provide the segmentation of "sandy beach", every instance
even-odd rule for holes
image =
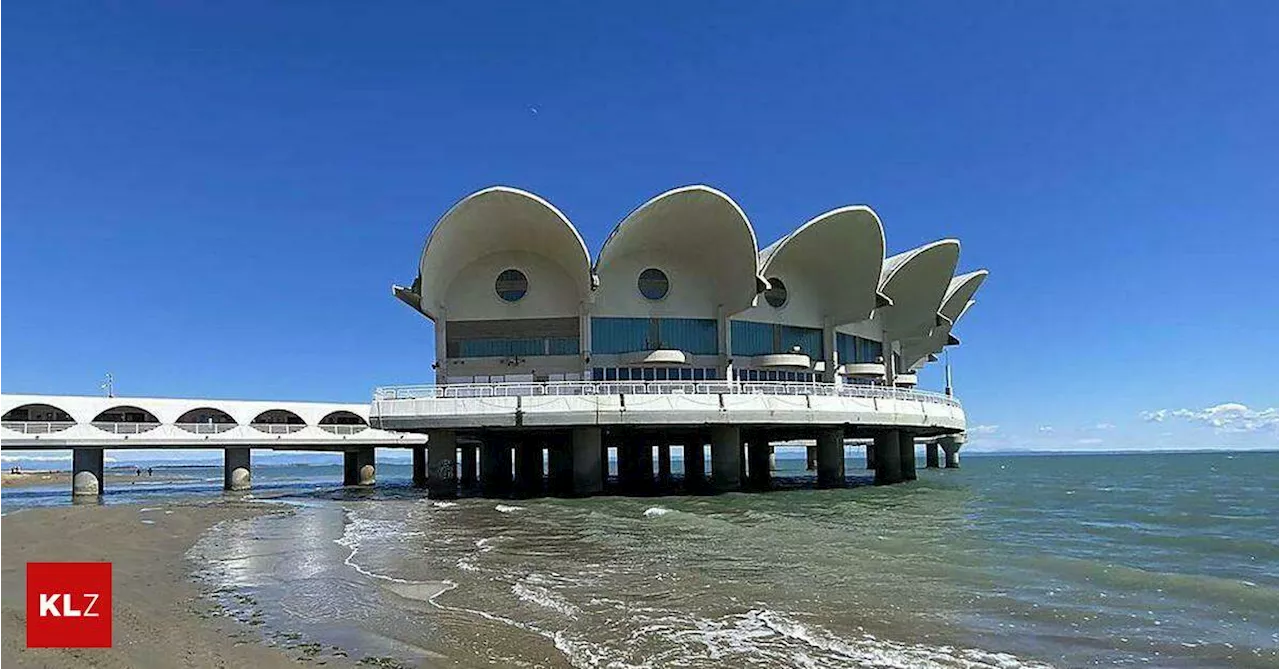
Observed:
[[[0,477],[0,485],[9,488],[21,488],[48,485],[64,485],[69,488],[71,484],[71,472],[64,470],[32,470],[19,473],[4,472]],[[109,470],[104,473],[106,487],[126,485],[157,483],[187,480],[191,477],[169,473],[154,473],[150,477],[144,473],[140,477],[131,470]]]
[[[257,630],[216,615],[216,606],[201,597],[190,577],[190,566],[183,556],[204,531],[220,521],[282,511],[280,507],[244,502],[222,502],[205,505],[189,504],[61,507],[25,510],[0,519],[4,550],[2,558],[2,653],[4,667],[103,668],[233,667],[355,666],[343,656],[263,643]],[[114,645],[109,649],[25,649],[25,563],[29,561],[109,561],[113,563]]]

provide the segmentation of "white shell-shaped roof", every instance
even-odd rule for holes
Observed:
[[[875,306],[885,249],[884,231],[880,219],[870,207],[858,205],[834,209],[812,219],[790,234],[761,251],[759,255],[762,274],[765,278],[781,275],[805,274],[809,288],[818,291],[818,301],[826,317],[833,323],[841,324],[868,319]]]
[[[947,320],[931,330],[926,336],[914,339],[903,344],[902,355],[910,367],[914,367],[930,354],[936,354],[941,352],[949,339],[953,329],[960,319],[975,302],[972,298],[990,273],[986,270],[982,269],[953,277],[949,284],[939,311]]]
[[[611,261],[636,252],[658,252],[686,259],[702,268],[704,280],[710,282],[713,295],[729,314],[749,308],[761,285],[757,267],[757,244],[755,232],[742,208],[723,192],[704,185],[692,185],[668,191],[651,199],[629,214],[613,231],[604,243],[595,266],[603,284]]]
[[[449,284],[461,269],[482,256],[497,252],[512,250],[531,252],[547,257],[560,266],[573,280],[583,298],[591,291],[593,282],[590,257],[582,237],[565,215],[547,201],[530,192],[503,186],[494,186],[469,195],[457,203],[437,222],[422,252],[415,291],[420,300],[419,309],[434,319],[443,309],[441,303]],[[413,295],[402,295],[400,288],[396,294],[408,303]]]
[[[938,325],[942,305],[959,259],[960,245],[956,239],[945,239],[887,258],[882,269],[880,290],[894,302],[891,306],[883,307],[881,311],[886,339],[890,341],[905,340],[925,336]]]

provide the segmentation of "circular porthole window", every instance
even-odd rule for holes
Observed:
[[[665,273],[658,269],[654,268],[648,268],[641,272],[638,279],[638,288],[641,294],[646,298],[650,300],[658,300],[664,298],[667,294],[669,290],[669,283],[668,278]]]
[[[507,302],[516,302],[524,297],[528,289],[528,280],[524,273],[515,269],[507,269],[500,273],[495,283],[495,290],[499,297]]]
[[[764,296],[767,303],[774,308],[781,308],[786,304],[788,296],[787,290],[784,283],[778,278],[769,278],[770,288],[764,292]]]

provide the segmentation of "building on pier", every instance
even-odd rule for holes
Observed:
[[[671,190],[644,203],[620,222],[593,259],[576,227],[553,204],[532,193],[508,187],[486,188],[459,201],[437,222],[425,244],[413,283],[392,288],[395,296],[434,323],[434,384],[423,386],[379,388],[369,418],[381,429],[428,433],[427,475],[436,491],[447,494],[457,482],[435,472],[457,472],[456,453],[469,471],[489,462],[493,488],[533,486],[530,480],[546,452],[551,474],[578,495],[598,492],[609,449],[615,449],[622,485],[641,490],[654,480],[652,454],[657,453],[660,479],[673,444],[685,448],[686,477],[709,478],[711,487],[725,489],[767,485],[769,444],[796,439],[814,439],[819,483],[842,483],[845,440],[865,438],[877,454],[877,482],[890,483],[914,477],[915,440],[929,440],[955,452],[965,428],[965,414],[955,396],[916,390],[916,372],[958,341],[952,331],[987,275],[986,269],[956,275],[961,244],[948,238],[885,258],[885,230],[869,206],[845,206],[822,213],[762,250],[745,211],[726,194],[700,184]],[[508,456],[516,460],[513,471],[495,471]],[[704,472],[708,445],[711,471]]]

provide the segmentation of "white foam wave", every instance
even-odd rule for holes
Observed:
[[[512,591],[518,599],[529,602],[560,613],[570,618],[577,618],[580,612],[579,608],[558,596],[546,587],[520,582],[512,585]]]
[[[524,507],[511,505],[499,504],[494,507],[497,512],[504,513],[512,513],[520,511],[524,509]]]
[[[440,508],[450,508],[458,506],[457,502],[443,501],[434,501],[432,504],[433,507]]]
[[[650,507],[644,511],[643,515],[648,518],[654,518],[663,516],[669,514],[672,510],[662,507]]]

